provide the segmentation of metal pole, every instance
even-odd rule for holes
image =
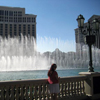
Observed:
[[[93,45],[89,44],[88,47],[89,45],[89,54],[90,58],[89,65],[89,72],[94,72],[94,68],[92,66],[92,53],[91,46]]]
[[[92,66],[92,48],[91,50],[92,43],[91,42],[88,44],[89,48],[89,54],[90,58],[89,65],[89,72],[94,72],[94,68]],[[88,32],[89,30],[89,37],[91,35],[90,32],[91,32],[90,23],[91,22],[87,22],[89,23],[89,27]]]

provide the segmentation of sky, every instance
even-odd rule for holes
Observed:
[[[78,26],[76,19],[77,19],[78,15],[82,14],[84,16],[85,20],[85,22],[93,15],[100,15],[100,0],[0,0],[0,6],[4,6],[17,7],[25,8],[25,13],[28,14],[33,14],[37,15],[36,21],[37,23],[36,28],[37,40],[37,50],[43,53],[43,52],[50,51],[52,52],[53,51],[57,48],[64,52],[68,52],[77,50],[76,49],[75,40],[75,33],[74,28],[75,30]]]

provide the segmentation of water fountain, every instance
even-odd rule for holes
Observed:
[[[41,54],[37,52],[36,49],[36,44],[34,38],[30,38],[32,39],[25,37],[25,39],[22,35],[21,40],[19,39],[21,38],[9,38],[8,36],[8,39],[4,38],[6,39],[0,38],[0,71],[13,71],[28,70],[35,70],[39,69],[39,70],[43,69],[47,69],[48,67],[48,63],[47,63],[45,58],[39,55]],[[42,68],[41,66],[42,64]]]
[[[0,38],[0,71],[15,71],[32,70],[41,70],[48,69],[52,63],[56,63],[58,65],[58,69],[67,68],[88,68],[89,59],[88,50],[88,46],[86,45],[81,46],[81,44],[76,44],[77,48],[78,48],[76,52],[66,52],[68,53],[63,52],[58,49],[57,49],[53,52],[45,52],[43,53],[37,52],[36,45],[34,38],[23,37],[22,35],[21,39],[19,38],[12,38],[4,39]],[[93,51],[93,64],[94,68],[96,68],[100,66],[99,64],[100,60],[100,50],[95,47],[92,47]]]

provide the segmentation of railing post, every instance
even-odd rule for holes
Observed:
[[[100,73],[98,72],[80,72],[79,75],[86,76],[87,78],[84,83],[85,85],[85,92],[87,96],[89,96],[92,100],[100,98]]]

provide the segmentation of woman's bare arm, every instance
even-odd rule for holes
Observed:
[[[59,74],[55,75],[55,77],[58,81],[59,80],[58,75]]]

